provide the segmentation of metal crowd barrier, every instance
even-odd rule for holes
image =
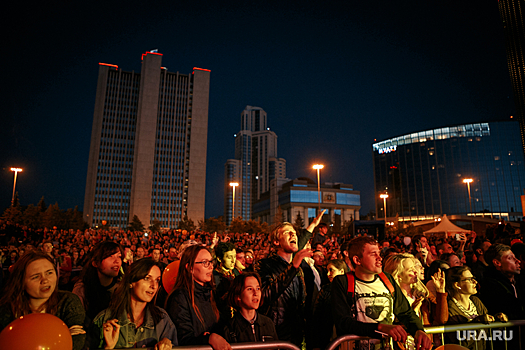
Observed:
[[[490,334],[486,335],[489,339],[486,344],[490,344],[490,349],[494,349],[494,340],[503,340],[505,349],[512,350],[525,349],[522,345],[521,326],[525,326],[525,320],[515,320],[504,323],[498,322],[487,324],[479,323],[475,323],[426,327],[424,331],[428,334],[440,334],[441,338],[442,344],[446,344],[444,336],[444,333],[455,332],[459,331],[462,332],[490,329]],[[372,339],[367,337],[352,335],[344,335],[333,340],[324,350],[334,350],[345,343],[358,340],[367,340]],[[511,349],[507,347],[508,333],[506,333],[508,327],[519,327],[517,334],[513,334],[513,336],[517,336],[519,347],[515,349]],[[499,330],[491,331],[495,328],[503,328],[504,331]],[[465,338],[468,338],[469,333],[464,333]],[[459,345],[461,345],[461,337],[459,337]],[[475,344],[477,350],[477,341]],[[372,345],[369,349],[373,349]],[[499,339],[494,339],[495,337]]]
[[[512,334],[512,337],[517,336],[519,346],[518,349],[523,349],[521,332],[522,328],[525,324],[525,320],[513,320],[505,323],[499,322],[495,322],[487,324],[479,323],[475,323],[452,325],[448,325],[428,327],[424,328],[427,334],[440,334],[441,336],[442,343],[445,344],[444,333],[457,332],[457,331],[462,332],[458,338],[460,346],[462,344],[462,340],[466,340],[471,335],[476,337],[476,330],[482,330],[489,329],[490,334],[487,334],[487,344],[490,344],[490,349],[494,349],[494,341],[504,341],[505,349],[512,350],[515,349],[508,349],[507,342],[509,336],[507,328],[512,327],[519,327],[517,334]],[[503,328],[503,331],[499,330],[493,331],[494,328]],[[477,342],[475,342],[476,350],[477,348]]]
[[[295,345],[289,342],[281,341],[271,341],[267,342],[260,342],[238,343],[230,343],[232,350],[241,350],[245,349],[250,350],[279,349],[288,350],[302,350]],[[172,350],[213,350],[211,346],[207,345],[196,345],[194,346],[181,346],[173,347]],[[152,350],[155,348],[153,346],[148,348],[140,348],[141,350],[145,349]],[[126,349],[114,349],[117,350],[131,350],[128,348]]]

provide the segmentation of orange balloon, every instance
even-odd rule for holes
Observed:
[[[162,277],[162,283],[164,288],[169,295],[172,291],[178,274],[179,264],[180,266],[180,260],[175,260],[167,266],[164,270]]]
[[[102,220],[102,225],[104,225],[104,227],[107,223],[107,221],[106,220]]]
[[[64,322],[59,318],[50,314],[42,313],[33,313],[22,317],[15,320],[5,327],[0,334],[0,343],[3,348],[8,349],[31,350],[38,350],[42,349],[51,350],[71,350],[73,346],[72,337],[68,328]]]

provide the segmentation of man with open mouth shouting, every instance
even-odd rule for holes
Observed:
[[[259,311],[272,319],[275,325],[279,340],[289,341],[300,347],[303,340],[303,332],[305,324],[304,314],[305,288],[302,270],[299,266],[304,258],[312,256],[312,250],[308,241],[312,236],[313,230],[320,222],[325,210],[319,213],[306,230],[301,230],[299,236],[291,223],[285,222],[278,225],[270,234],[270,241],[277,252],[265,259],[259,260],[256,265],[255,270],[261,277],[262,283],[262,305]]]

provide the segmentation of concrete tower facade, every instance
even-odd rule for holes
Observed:
[[[164,227],[175,227],[185,215],[196,222],[204,218],[207,133],[210,70],[195,68],[191,74],[170,73],[162,65],[162,54],[155,52],[146,52],[142,57],[142,67],[140,73],[122,71],[117,65],[100,64],[93,122],[84,207],[84,218],[90,226],[102,225],[105,220],[110,227],[126,227],[135,214],[146,227],[156,220]]]

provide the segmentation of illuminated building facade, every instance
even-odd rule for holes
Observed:
[[[127,227],[135,214],[146,227],[157,220],[162,227],[176,227],[179,221],[186,215],[195,222],[204,218],[207,133],[210,70],[195,68],[191,74],[183,74],[171,72],[161,65],[163,55],[153,50],[142,55],[142,67],[140,73],[123,71],[114,65],[100,63],[93,121],[84,206],[84,218],[90,226],[100,226],[105,220],[110,227]]]
[[[318,215],[319,197],[317,183],[308,178],[302,177],[294,180],[286,179],[275,179],[271,181],[270,188],[268,192],[262,194],[259,200],[254,203],[253,210],[253,218],[270,224],[274,224],[280,208],[282,212],[282,217],[278,219],[281,221],[295,222],[298,213],[304,221],[305,227]],[[321,210],[326,209],[322,219],[323,222],[332,223],[338,227],[346,221],[355,220],[359,220],[359,211],[361,207],[360,200],[360,192],[353,189],[353,185],[340,183],[322,183],[320,187],[321,193],[320,198],[321,206]]]
[[[517,120],[500,122],[480,123],[446,127],[408,134],[372,144],[373,152],[376,210],[379,219],[384,216],[384,201],[380,198],[380,194],[388,193],[386,207],[387,217],[392,218],[399,214],[400,220],[410,221],[431,219],[443,215],[471,215],[514,220],[522,217],[522,209],[520,197],[525,186],[524,154],[521,149],[520,137]],[[470,186],[471,197],[469,202],[468,188],[463,179],[472,179]]]
[[[232,217],[233,192],[229,182],[239,182],[235,195],[235,217],[241,217],[245,220],[252,219],[252,203],[260,198],[261,194],[269,190],[271,179],[286,177],[286,161],[282,158],[277,158],[277,136],[267,125],[267,114],[262,108],[258,107],[247,106],[241,114],[241,130],[235,136],[235,159],[228,159],[225,165],[225,194],[224,217],[227,224],[231,223]]]
[[[498,0],[500,16],[503,23],[506,40],[507,59],[510,76],[512,82],[518,120],[520,128],[523,151],[525,154],[525,60],[524,50],[525,46],[525,27],[523,15],[524,3],[522,0]]]

